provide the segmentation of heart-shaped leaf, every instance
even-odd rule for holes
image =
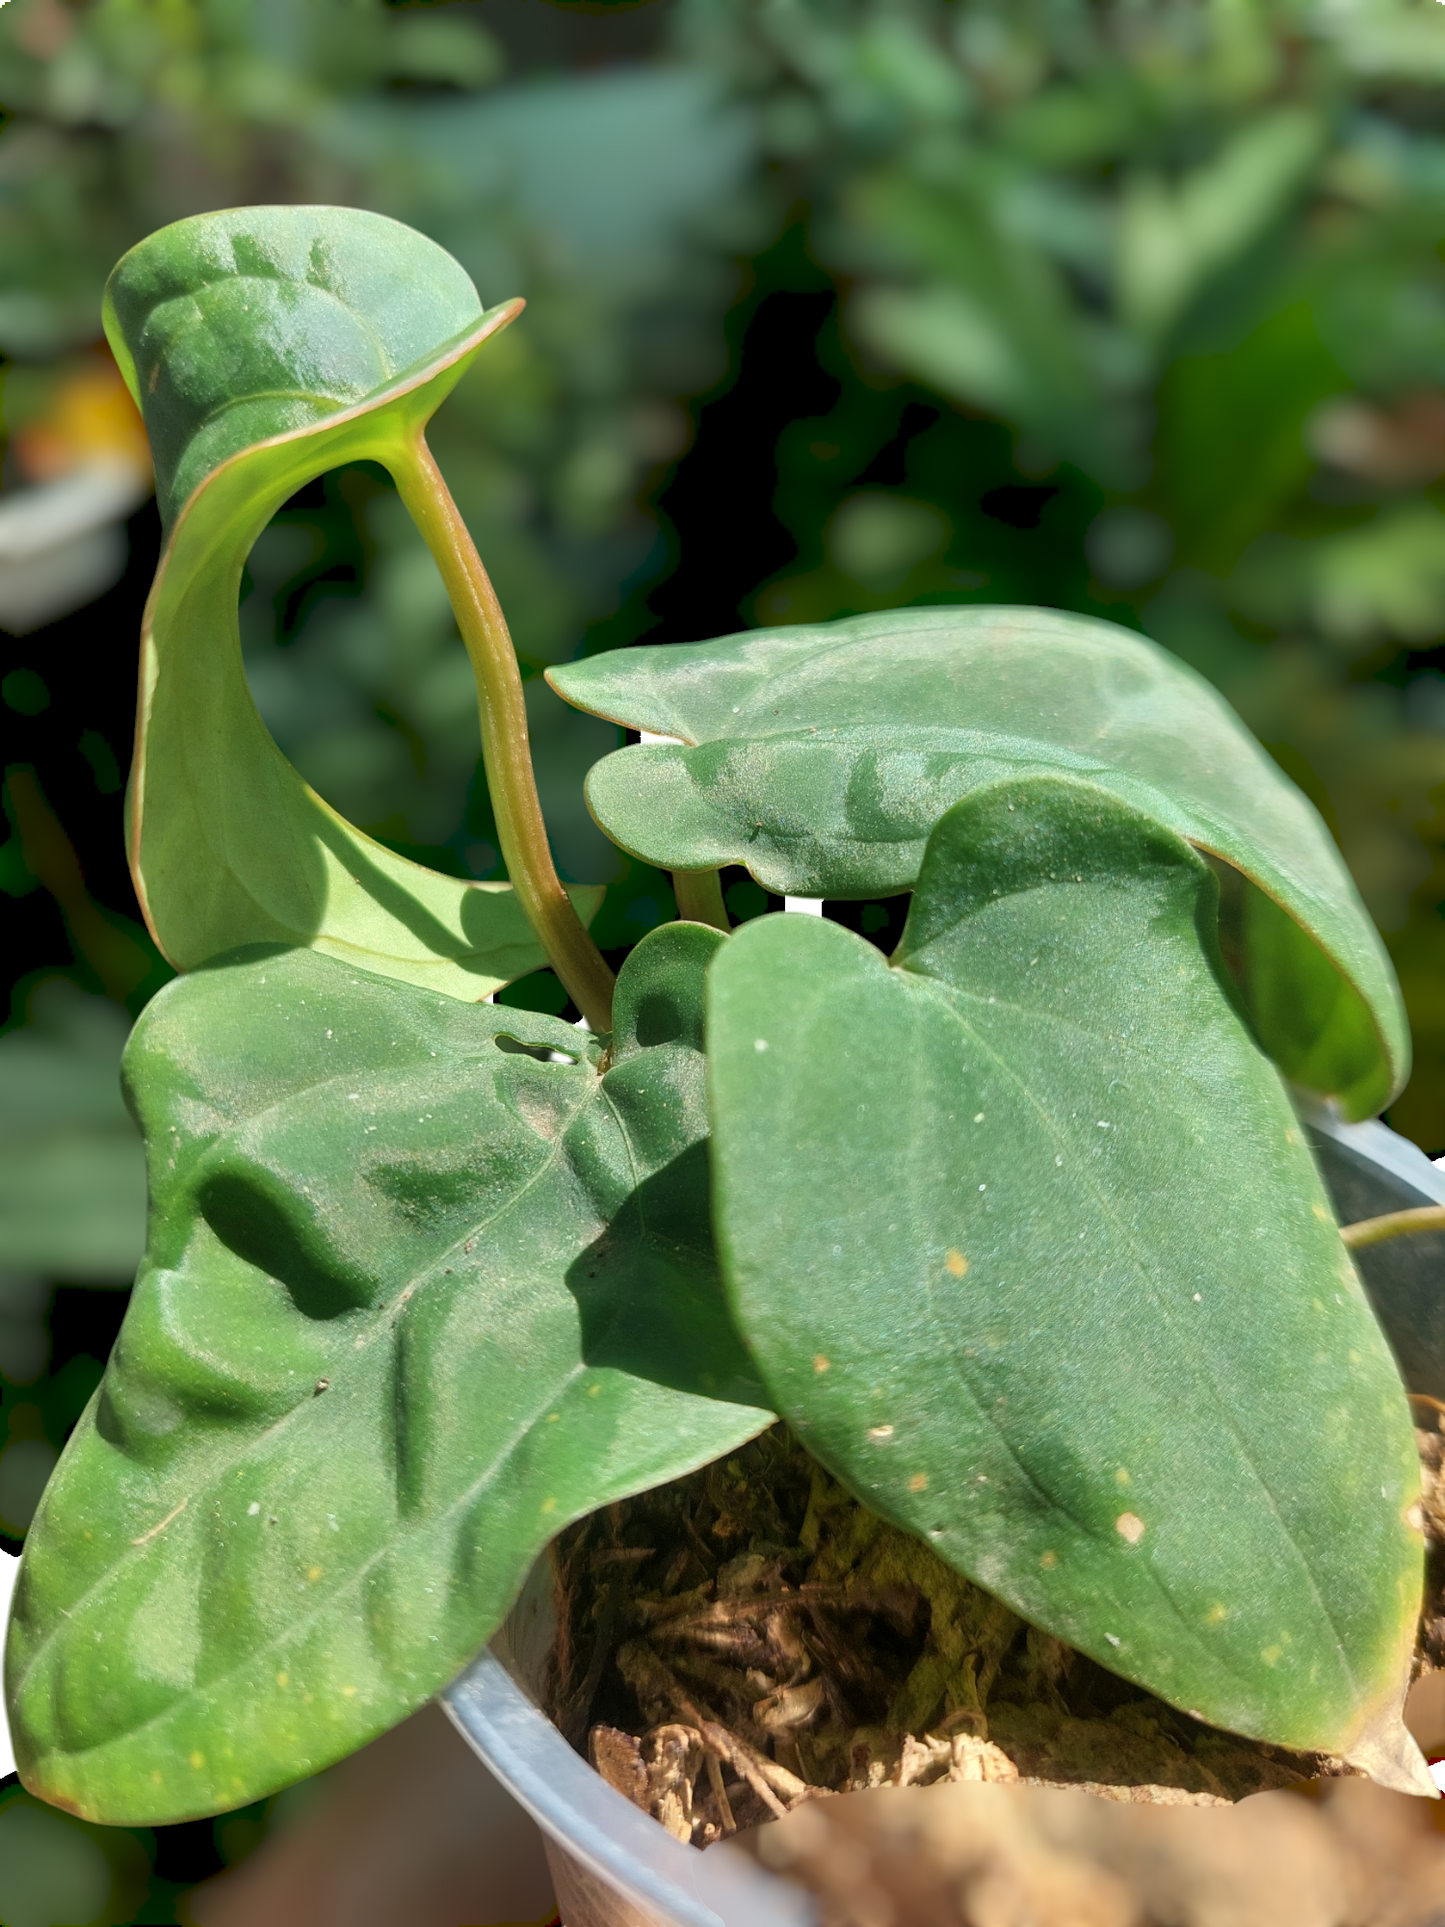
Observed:
[[[280,505],[308,480],[344,463],[370,458],[394,470],[484,343],[521,310],[516,300],[484,312],[469,277],[440,247],[391,219],[348,208],[272,206],[198,216],[159,231],[121,259],[106,290],[106,332],[147,424],[168,537],[143,626],[138,743],[128,803],[132,866],[142,907],[161,950],[182,970],[244,943],[306,944],[372,971],[472,1000],[547,962],[510,887],[446,878],[394,854],[348,824],[306,785],[278,749],[255,711],[242,664],[237,610],[241,568],[255,540]],[[596,913],[601,891],[571,892],[582,915]]]
[[[601,826],[626,850],[664,868],[694,870],[741,863],[775,893],[859,899],[912,888],[930,831],[952,803],[1001,777],[1051,769],[1081,773],[1237,870],[1266,902],[1241,918],[1240,979],[1259,1035],[1287,1074],[1363,1116],[1386,1105],[1409,1071],[1408,1031],[1391,965],[1320,817],[1201,678],[1141,636],[1108,623],[1042,609],[965,607],[901,611],[813,627],[777,628],[705,644],[620,650],[548,672],[566,700],[631,727],[683,738],[682,745],[631,747],[601,760],[588,777],[588,802]]]
[[[830,921],[774,916],[745,925],[720,953],[709,980],[715,1223],[733,1308],[776,1403],[814,1453],[863,1499],[1032,1620],[1132,1680],[1219,1725],[1298,1748],[1350,1753],[1408,1778],[1412,1753],[1398,1722],[1421,1592],[1422,1540],[1405,1518],[1420,1490],[1409,1416],[1397,1372],[1348,1258],[1282,1083],[1238,1016],[1217,961],[1213,876],[1187,844],[1094,784],[1050,776],[994,785],[949,809],[931,837],[896,963]]]
[[[722,937],[697,925],[668,925],[642,942],[620,974],[611,1067],[602,1073],[597,1043],[561,1021],[496,1005],[472,1006],[352,970],[312,952],[255,954],[177,981],[146,1009],[127,1052],[128,1085],[147,1137],[152,1195],[149,1252],[102,1388],[69,1444],[28,1538],[6,1661],[12,1725],[27,1784],[53,1802],[114,1823],[171,1821],[253,1800],[350,1752],[436,1692],[491,1636],[541,1548],[568,1520],[729,1452],[772,1418],[723,1302],[708,1230],[705,1074],[700,1050],[703,971]]]

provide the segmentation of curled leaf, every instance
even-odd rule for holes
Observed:
[[[137,894],[158,945],[183,970],[242,944],[307,945],[373,971],[473,1001],[547,961],[509,887],[447,878],[396,855],[351,826],[305,784],[266,731],[251,698],[241,657],[237,608],[241,566],[276,509],[306,482],[343,463],[370,459],[394,470],[485,342],[521,311],[517,300],[484,311],[468,276],[444,250],[397,222],[352,208],[268,207],[197,216],[157,232],[121,259],[106,290],[105,328],[151,437],[167,540],[143,625],[137,747],[128,800],[129,841]],[[584,916],[596,912],[600,891],[572,892]]]
[[[682,739],[679,744],[628,748],[601,760],[588,779],[588,801],[601,826],[626,850],[661,867],[694,871],[741,863],[776,894],[862,899],[911,889],[935,824],[961,798],[1004,777],[1054,770],[1087,777],[1237,871],[1245,902],[1234,960],[1258,1035],[1289,1077],[1338,1100],[1349,1116],[1374,1114],[1401,1088],[1409,1068],[1409,1036],[1391,964],[1321,819],[1202,678],[1141,636],[1108,623],[1046,609],[965,607],[910,610],[810,627],[776,628],[699,645],[620,649],[548,672],[567,701],[635,728]]]

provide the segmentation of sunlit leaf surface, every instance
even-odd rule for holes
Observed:
[[[1405,1518],[1420,1490],[1407,1404],[1279,1078],[1236,1014],[1213,943],[1214,880],[1187,844],[1094,784],[1054,776],[1001,782],[950,808],[931,837],[895,967],[853,933],[812,917],[762,917],[736,933],[713,966],[709,1015],[718,1242],[737,1316],[776,1402],[812,1450],[861,1497],[1030,1618],[1128,1678],[1222,1726],[1288,1745],[1345,1753],[1365,1735],[1395,1734],[1419,1608],[1422,1539]]]

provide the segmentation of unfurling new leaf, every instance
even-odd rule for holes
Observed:
[[[344,463],[370,459],[404,473],[422,429],[490,337],[516,317],[519,301],[483,311],[469,277],[444,250],[396,222],[357,209],[249,208],[182,221],[143,242],[120,262],[106,291],[106,331],[147,423],[168,537],[143,626],[138,744],[127,803],[132,865],[141,906],[164,954],[184,970],[244,943],[302,944],[399,980],[476,1000],[548,961],[510,887],[445,877],[395,854],[351,826],[304,783],[265,730],[249,693],[241,656],[237,604],[242,564],[273,514],[302,484]],[[583,914],[596,912],[600,891],[573,892]]]

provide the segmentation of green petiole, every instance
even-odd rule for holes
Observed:
[[[428,545],[446,587],[478,684],[483,759],[502,851],[513,888],[556,973],[594,1032],[612,1031],[613,975],[561,885],[552,859],[531,761],[525,704],[514,648],[502,609],[474,543],[419,427],[406,443],[406,454],[393,471],[399,492]]]

